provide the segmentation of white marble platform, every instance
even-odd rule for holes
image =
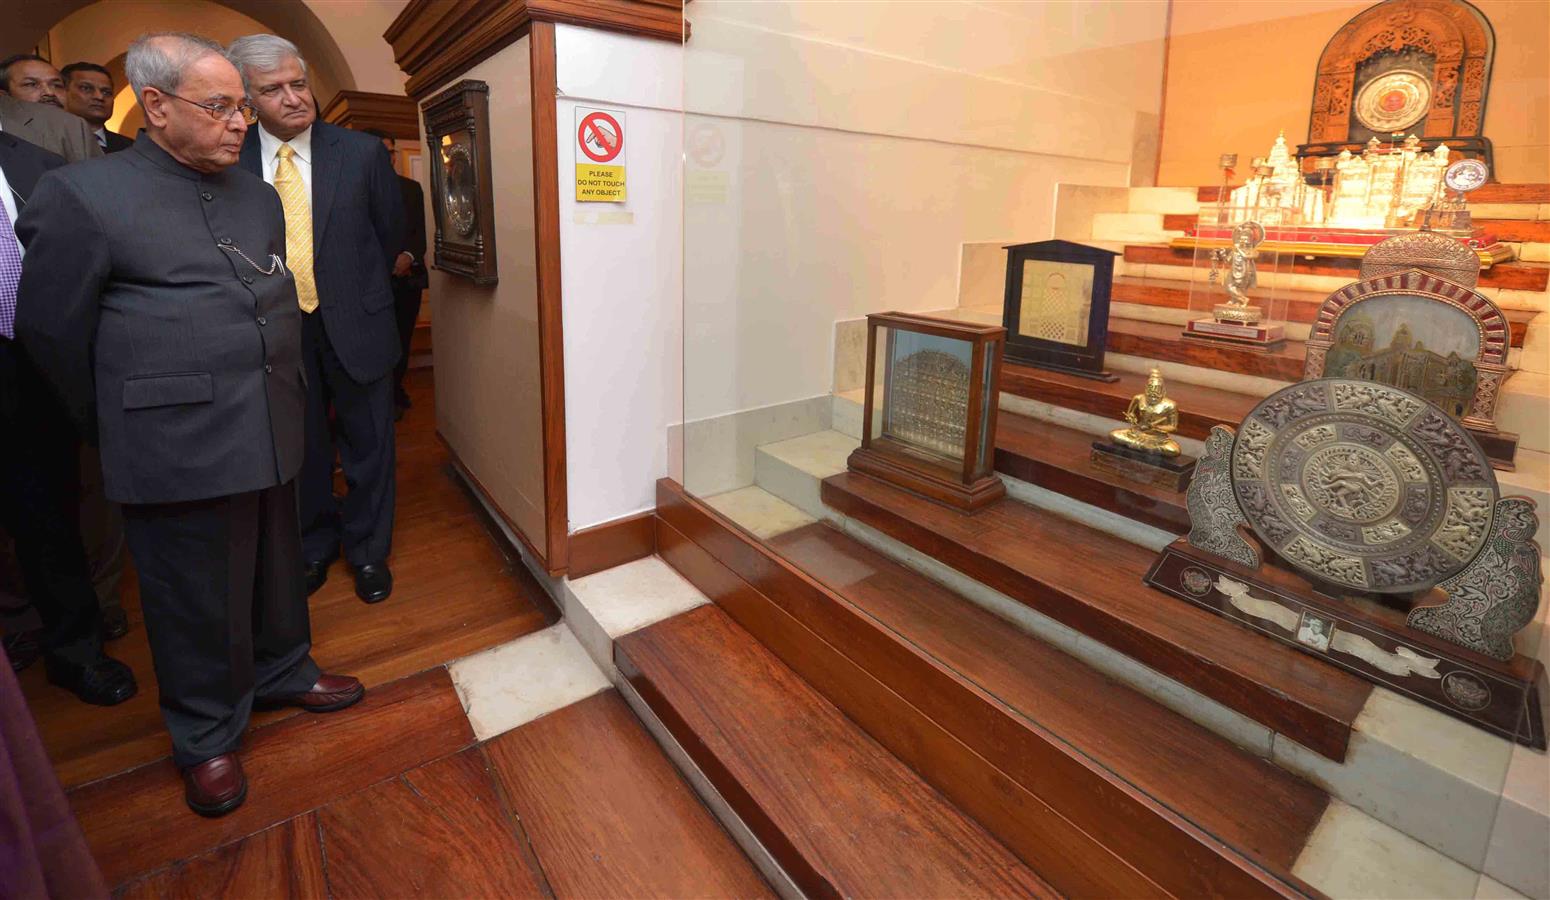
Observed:
[[[449,664],[448,670],[477,739],[483,741],[609,688],[611,684],[565,624],[561,623]]]
[[[565,621],[598,668],[613,682],[620,682],[613,656],[613,643],[625,635],[708,602],[702,594],[659,557],[650,556],[577,579],[563,581],[562,608]]]

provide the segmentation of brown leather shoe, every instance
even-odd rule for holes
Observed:
[[[325,713],[343,709],[353,705],[363,698],[365,690],[361,682],[353,676],[321,674],[315,685],[304,693],[260,699],[254,704],[262,708],[274,708],[284,706],[295,706],[314,713]]]
[[[208,760],[184,770],[185,796],[188,806],[199,815],[212,818],[222,816],[236,809],[244,802],[248,790],[247,780],[236,754],[229,753]]]

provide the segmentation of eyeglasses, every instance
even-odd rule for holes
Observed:
[[[234,115],[240,115],[244,123],[250,126],[256,124],[258,120],[257,110],[251,103],[243,102],[233,106],[218,102],[200,103],[183,98],[168,91],[161,91],[166,95],[205,110],[213,119],[223,122],[227,121]]]

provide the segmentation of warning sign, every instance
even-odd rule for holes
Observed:
[[[575,198],[577,202],[622,202],[626,200],[626,181],[624,112],[577,107],[576,112],[576,191]]]

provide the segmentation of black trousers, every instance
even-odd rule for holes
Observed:
[[[343,549],[344,557],[354,566],[380,563],[388,557],[391,547],[395,499],[394,397],[390,374],[364,384],[355,381],[343,367],[327,337],[321,314],[303,314],[303,350],[308,384],[305,455],[300,480],[300,504],[304,558],[309,561],[331,560]],[[336,445],[346,482],[347,493],[341,502],[333,495],[333,471]]]
[[[401,354],[394,371],[394,383],[395,391],[401,391],[403,382],[409,363],[411,343],[415,324],[418,319],[423,299],[423,287],[419,278],[412,276],[404,278],[391,278],[395,309],[395,316],[400,338]]]
[[[80,533],[78,512],[79,442],[71,422],[39,375],[12,342],[0,336],[0,522],[13,538],[22,580],[43,624],[42,649],[47,656],[65,664],[84,665],[101,657],[98,602]]]
[[[300,547],[295,483],[290,482],[263,490],[193,502],[123,506],[127,538],[140,580],[142,608],[160,690],[161,710],[173,744],[175,763],[184,768],[237,749],[255,699],[306,691],[315,684],[321,671],[311,659],[310,625]]]

